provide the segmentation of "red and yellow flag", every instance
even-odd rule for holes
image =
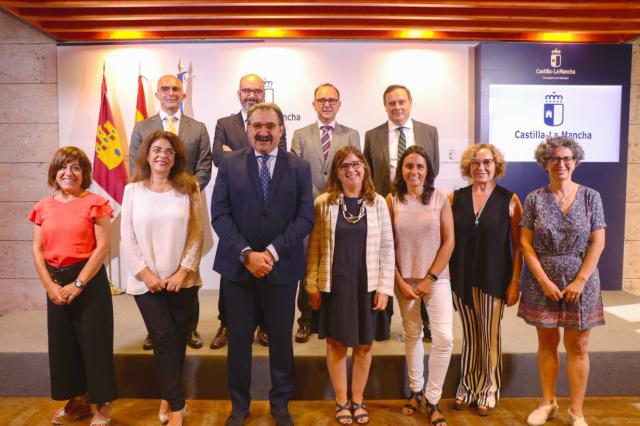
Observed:
[[[143,86],[142,77],[140,74],[138,77],[138,87],[136,109],[135,118],[135,122],[138,122],[148,118],[148,114],[147,112],[145,95]]]
[[[124,158],[120,140],[118,133],[114,125],[113,115],[107,97],[107,89],[105,76],[103,72],[101,92],[101,103],[96,136],[96,140],[93,170],[93,180],[119,204],[121,204],[124,190],[127,180],[127,175],[124,162]]]

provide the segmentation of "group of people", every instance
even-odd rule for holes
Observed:
[[[257,329],[259,341],[268,346],[271,383],[270,412],[278,426],[294,424],[287,406],[293,394],[294,355],[292,338],[296,301],[301,312],[294,340],[304,343],[313,332],[326,341],[328,373],[335,393],[335,420],[342,425],[370,423],[364,400],[374,341],[388,339],[394,295],[401,313],[410,394],[402,409],[406,414],[425,413],[432,425],[447,425],[439,405],[453,347],[453,310],[459,313],[463,330],[461,375],[453,406],[456,411],[474,407],[481,416],[489,416],[499,401],[501,384],[501,321],[504,308],[520,302],[517,314],[537,329],[542,402],[527,418],[528,425],[542,425],[557,414],[555,391],[559,367],[558,348],[562,327],[571,397],[568,414],[574,426],[586,426],[582,410],[589,368],[588,347],[589,329],[604,323],[597,266],[604,244],[604,212],[598,192],[574,182],[571,175],[585,155],[576,141],[560,137],[541,142],[534,156],[549,178],[549,184],[528,194],[523,207],[516,194],[495,183],[507,170],[502,153],[489,143],[472,144],[461,157],[460,172],[471,184],[450,194],[434,186],[439,164],[437,128],[411,118],[412,99],[408,87],[389,85],[382,97],[389,121],[367,132],[362,152],[358,132],[335,121],[341,105],[338,88],[328,83],[315,88],[313,104],[318,121],[294,132],[290,153],[287,149],[283,114],[276,104],[264,103],[263,80],[252,73],[241,78],[237,94],[243,110],[217,122],[212,153],[206,126],[179,112],[185,96],[180,81],[170,74],[159,79],[156,95],[161,107],[160,113],[135,125],[130,146],[132,176],[123,196],[121,234],[128,267],[127,293],[133,295],[148,331],[146,346],[153,349],[161,396],[158,418],[161,424],[181,425],[187,412],[181,382],[187,344],[203,346],[197,331],[199,272],[204,236],[201,191],[211,178],[211,162],[218,167],[211,205],[211,223],[219,239],[213,269],[221,275],[219,310],[221,324],[211,347],[228,345],[227,376],[232,408],[225,425],[243,425],[250,413],[252,346]],[[33,251],[35,266],[48,296],[48,328],[52,398],[68,402],[52,416],[54,425],[93,415],[91,425],[110,425],[112,401],[117,398],[113,353],[113,311],[104,263],[109,247],[112,210],[105,198],[89,192],[92,167],[86,155],[75,146],[58,149],[49,167],[48,182],[55,192],[37,203],[28,218],[35,224]],[[428,316],[432,339],[427,378],[424,374],[423,309]],[[347,351],[352,348],[351,378],[347,377]],[[528,264],[521,283],[523,260]]]

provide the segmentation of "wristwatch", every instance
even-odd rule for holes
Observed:
[[[85,285],[81,280],[77,279],[73,281],[73,285],[74,284],[76,288],[80,289],[84,289],[85,287]]]
[[[244,264],[246,261],[248,257],[253,250],[249,248],[242,251],[239,257],[240,262]]]

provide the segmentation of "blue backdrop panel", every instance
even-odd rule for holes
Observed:
[[[476,142],[489,141],[489,89],[491,84],[546,85],[618,85],[622,87],[620,117],[619,162],[593,162],[594,158],[587,158],[574,172],[574,181],[598,190],[602,196],[608,228],[606,247],[599,264],[602,289],[619,290],[622,284],[622,273],[624,240],[627,157],[631,60],[631,46],[608,44],[542,44],[520,43],[481,43],[476,49]],[[500,180],[500,184],[517,193],[523,202],[529,192],[548,183],[547,174],[534,162],[508,162],[506,176]]]

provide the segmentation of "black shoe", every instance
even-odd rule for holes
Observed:
[[[145,340],[144,338],[143,344],[142,346],[143,350],[148,351],[153,349],[153,346],[149,335],[146,335]]]
[[[195,330],[190,333],[190,334],[187,341],[188,346],[189,346],[194,349],[198,349],[202,347],[203,345],[203,340],[199,334],[199,333]]]
[[[425,321],[423,321],[423,328],[424,332],[423,341],[426,342],[431,342],[432,340],[432,338],[430,326],[429,322]]]
[[[249,415],[248,411],[245,412],[241,411],[232,411],[225,421],[225,426],[242,426],[246,423],[245,422]]]
[[[284,409],[284,410],[275,411],[271,411],[271,416],[274,418],[276,426],[293,426],[294,424],[292,416],[288,410]]]
[[[263,346],[268,347],[269,345],[269,337],[267,332],[265,328],[261,326],[258,326],[256,335],[257,337],[258,343]]]
[[[295,341],[298,343],[306,343],[309,339],[311,333],[310,326],[308,325],[300,325],[297,330],[295,336]]]

